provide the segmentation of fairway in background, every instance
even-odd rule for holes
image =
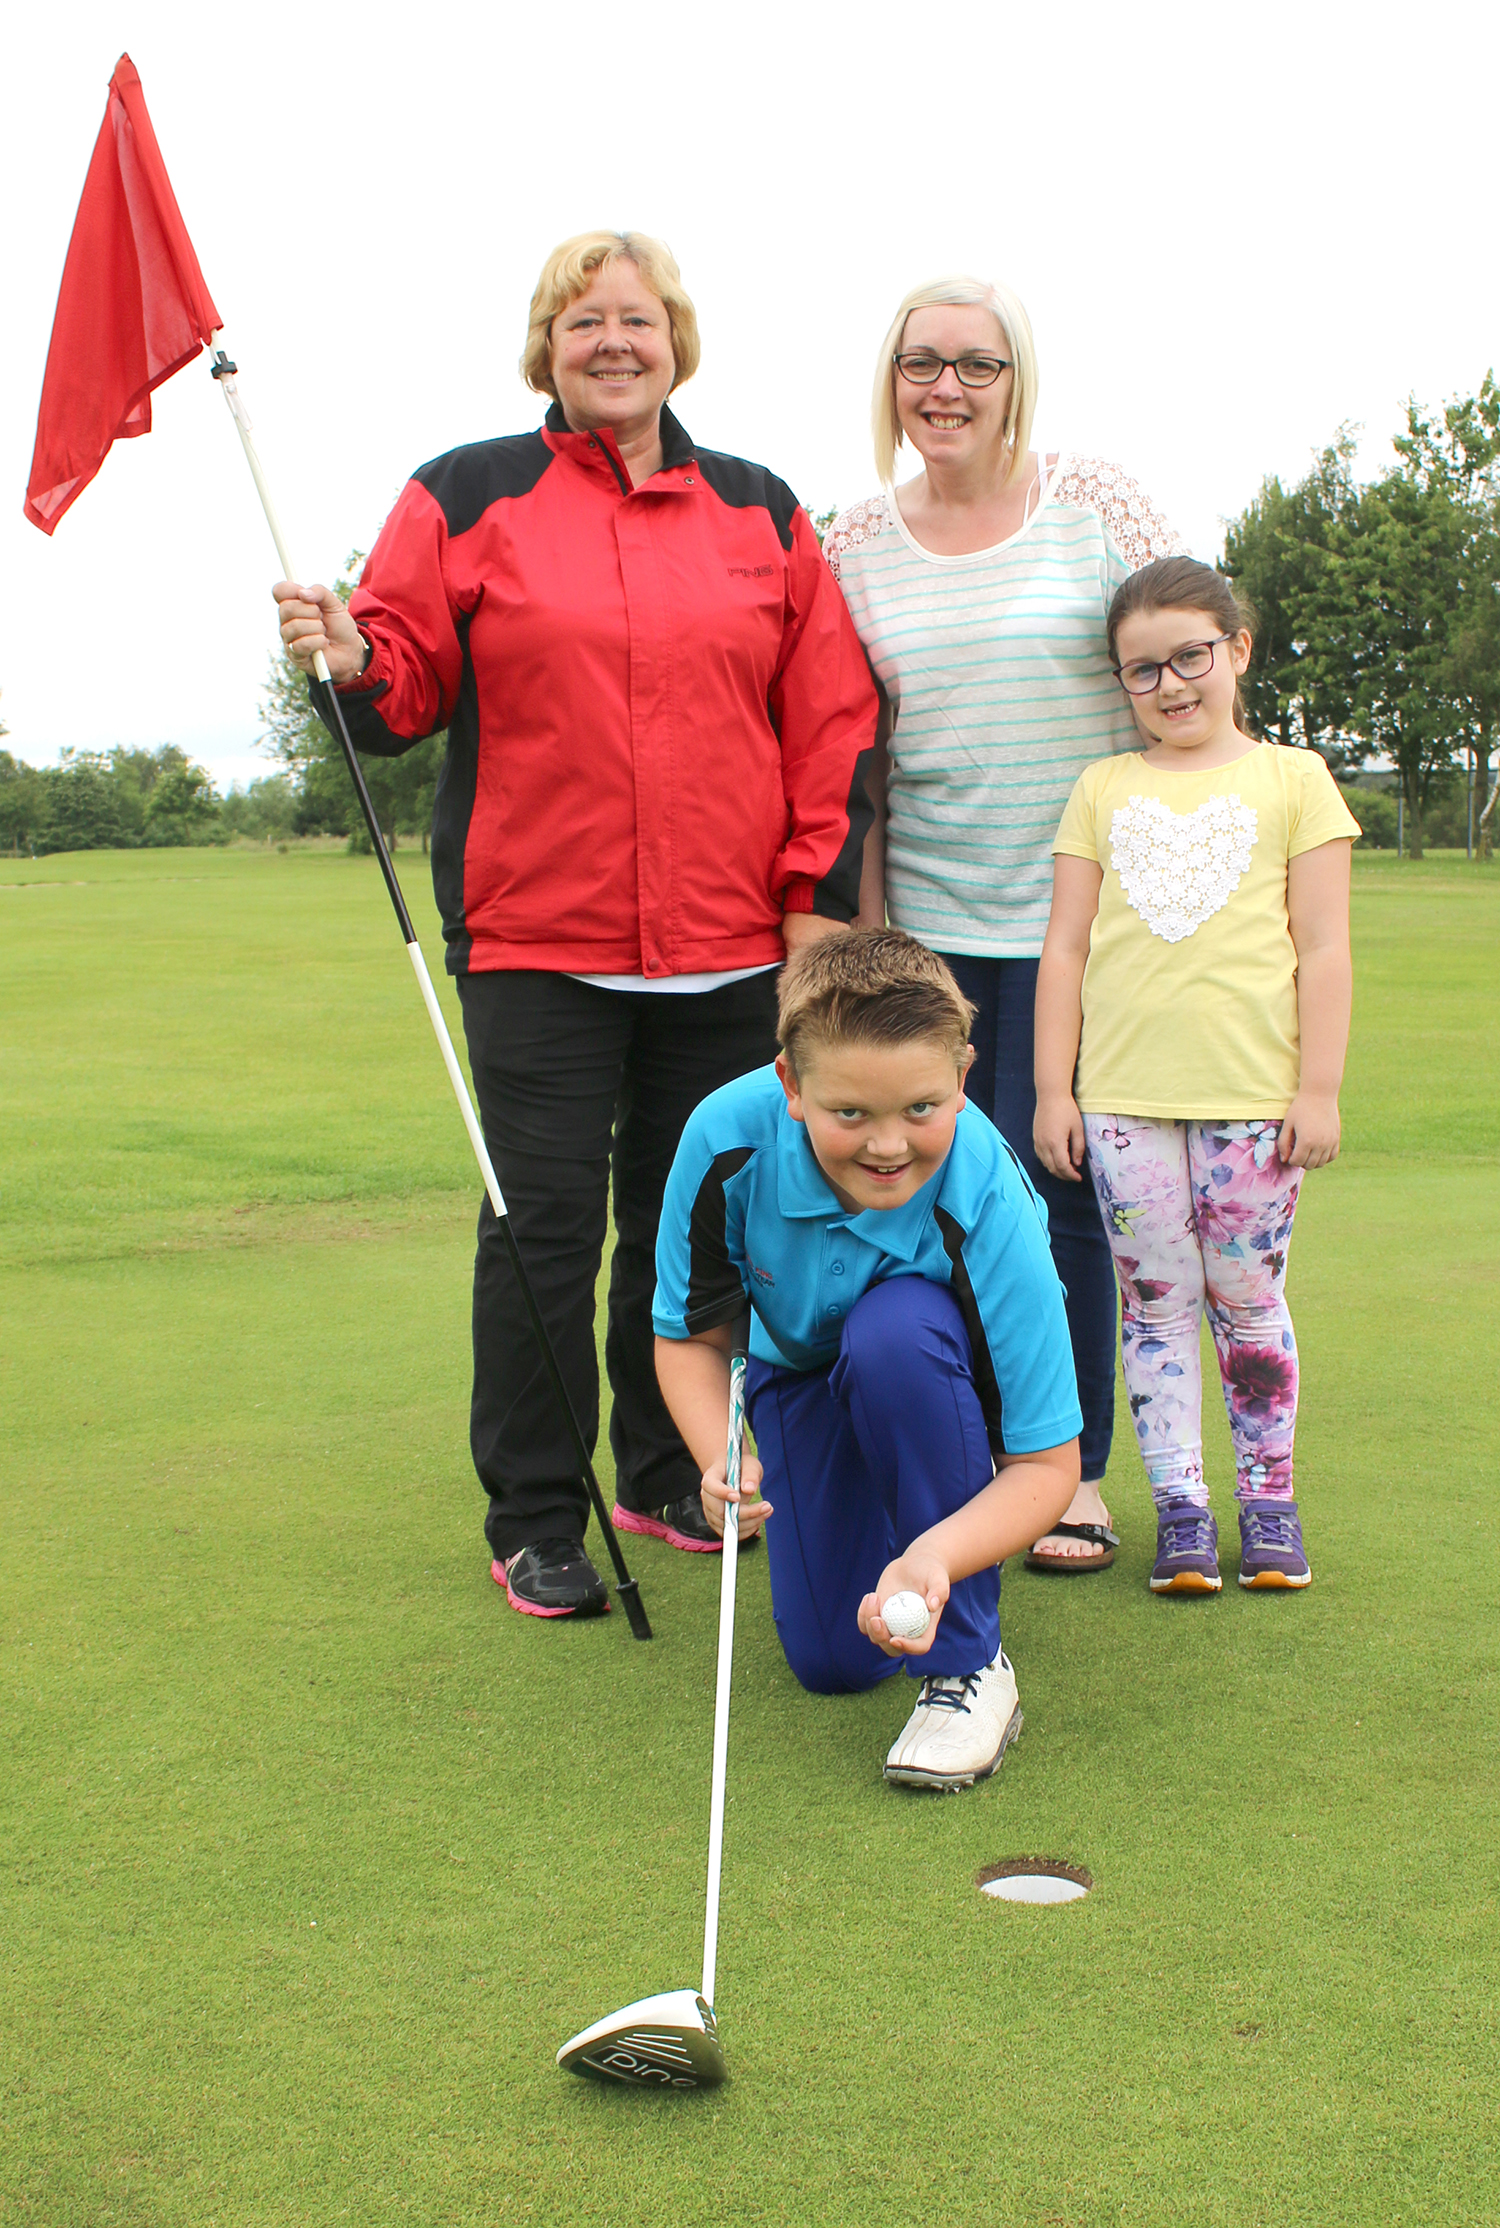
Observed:
[[[1217,1601],[1151,1600],[1151,1508],[1123,1412],[1107,1493],[1124,1544],[1113,1572],[1075,1582],[1008,1569],[1002,1607],[1028,1725],[997,1779],[962,1798],[892,1792],[879,1765],[909,1702],[903,1683],[833,1701],[797,1689],[771,1628],[763,1554],[742,1569],[718,1997],[731,2084],[673,2099],[593,2088],[556,2072],[556,2045],[599,2012],[691,1973],[700,1947],[718,1572],[713,1559],[633,1546],[657,1640],[637,1646],[622,1617],[538,1627],[492,1587],[466,1444],[468,1288],[478,1184],[373,862],[336,855],[169,852],[0,862],[1,1471],[0,1794],[6,1952],[0,1976],[0,2223],[91,2228],[323,2228],[323,2223],[857,2224],[967,2228],[1486,2226],[1497,2217],[1495,1378],[1498,1050],[1493,985],[1500,881],[1451,861],[1355,860],[1357,1011],[1342,1162],[1305,1184],[1289,1284],[1305,1371],[1298,1482],[1316,1581],[1302,1598],[1236,1589],[1227,1433],[1212,1403],[1208,1456],[1230,1581]],[[1088,1867],[1095,1888],[1071,1907],[1019,1908],[979,1894],[982,1867],[1040,1850]],[[440,950],[422,865],[408,893],[434,967]]]

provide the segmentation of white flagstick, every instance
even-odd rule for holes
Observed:
[[[491,1158],[413,925],[322,652],[313,657],[314,674],[327,691],[345,757],[418,985],[559,1407],[568,1428],[580,1474],[604,1536],[633,1635],[647,1641],[653,1636],[636,1582],[630,1577],[544,1322],[522,1260]],[[281,526],[253,440],[251,423],[237,387],[236,367],[219,347],[212,348],[211,374],[220,385],[237,429],[286,581],[296,579]]]
[[[739,1503],[727,1503],[721,1570],[720,1612],[712,1766],[702,1997],[712,2010],[716,1977],[717,1947],[738,1555]],[[743,1322],[737,1326],[730,1370],[730,1406],[726,1462],[726,1483],[736,1492],[740,1487],[745,1399],[746,1345]]]
[[[410,960],[496,1217],[504,1220],[508,1212],[425,960],[402,901],[398,908]],[[232,416],[258,492],[285,580],[296,578],[275,506],[253,441],[251,422],[238,390],[235,370],[227,367],[220,351],[220,361],[212,367],[212,375],[219,383]],[[323,684],[331,686],[331,675],[322,651],[313,657],[314,674]]]

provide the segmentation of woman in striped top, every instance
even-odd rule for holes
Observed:
[[[878,360],[872,416],[881,493],[840,514],[824,543],[884,698],[874,793],[878,824],[868,843],[860,921],[899,925],[941,953],[977,1010],[967,1095],[997,1123],[1047,1204],[1054,1259],[1065,1286],[1082,1414],[1083,1484],[1059,1527],[1027,1557],[1033,1567],[1078,1571],[1110,1564],[1116,1543],[1100,1493],[1114,1418],[1115,1292],[1108,1244],[1091,1188],[1053,1179],[1034,1156],[1033,1016],[1037,967],[1049,916],[1054,831],[1073,784],[1089,761],[1135,746],[1134,726],[1111,671],[1103,621],[1116,588],[1136,568],[1183,545],[1130,477],[1108,463],[1029,449],[1038,375],[1028,316],[1010,291],[961,277],[914,289],[901,304]],[[909,439],[925,469],[895,489],[896,450]]]

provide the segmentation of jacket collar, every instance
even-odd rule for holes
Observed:
[[[559,454],[564,454],[584,468],[606,474],[612,481],[630,483],[613,433],[602,428],[586,434],[570,429],[560,402],[552,401],[544,420],[543,433],[548,446]],[[647,485],[681,485],[681,475],[695,462],[696,450],[691,437],[665,404],[659,416],[664,459],[660,470]]]
[[[805,1124],[796,1121],[784,1107],[780,1112],[777,1142],[777,1204],[782,1215],[792,1219],[821,1219],[830,1227],[841,1227],[886,1255],[909,1263],[916,1258],[941,1184],[946,1161],[909,1201],[895,1209],[874,1209],[851,1212],[843,1208],[822,1173],[808,1139]]]

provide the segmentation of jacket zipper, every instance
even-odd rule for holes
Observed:
[[[632,484],[624,470],[601,437],[597,444],[609,463],[619,485],[622,495],[627,496],[632,492]]]

